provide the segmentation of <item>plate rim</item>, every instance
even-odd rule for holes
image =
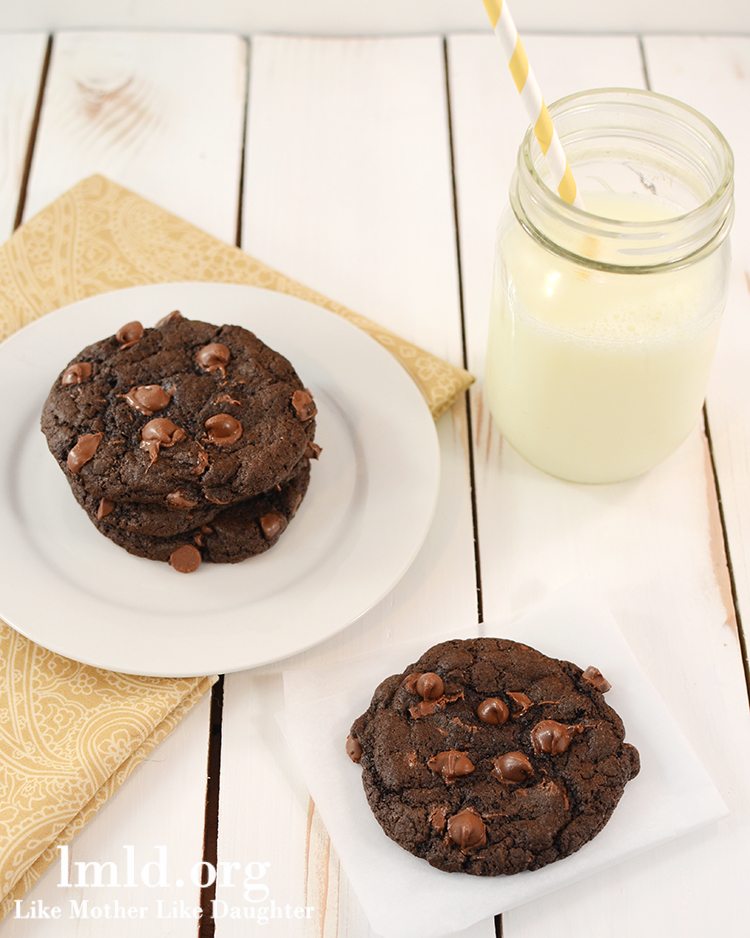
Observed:
[[[377,340],[345,317],[302,297],[256,285],[209,281],[180,280],[130,286],[92,295],[65,305],[40,316],[6,338],[0,345],[0,360],[14,346],[17,339],[29,341],[29,335],[44,329],[49,321],[60,322],[64,314],[73,308],[77,310],[99,303],[111,295],[134,294],[168,289],[193,290],[209,293],[218,290],[274,295],[276,301],[309,307],[318,315],[335,322],[358,341],[366,340],[387,369],[397,370],[404,378],[404,386],[413,389],[413,402],[418,400],[425,418],[422,422],[422,429],[429,427],[431,479],[432,487],[429,508],[425,513],[411,549],[404,557],[398,571],[382,589],[368,598],[353,617],[348,614],[334,627],[321,634],[294,642],[293,647],[280,654],[276,652],[257,656],[249,664],[245,661],[236,664],[224,662],[221,667],[203,668],[196,670],[133,667],[102,660],[107,657],[95,654],[91,657],[74,648],[75,655],[63,644],[44,638],[43,644],[28,626],[15,624],[14,617],[2,616],[8,626],[32,641],[53,652],[91,666],[133,675],[168,678],[201,676],[211,673],[228,673],[259,668],[299,655],[322,643],[332,639],[357,622],[390,594],[411,567],[422,548],[434,520],[440,487],[441,469],[441,454],[436,424],[423,394],[402,364]],[[249,611],[252,607],[251,600],[243,607]],[[232,658],[231,650],[223,655]]]

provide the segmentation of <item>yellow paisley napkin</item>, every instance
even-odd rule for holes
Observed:
[[[39,647],[0,622],[0,919],[58,856],[56,847],[69,841],[210,687],[216,678],[168,679],[122,675],[77,663]],[[302,285],[101,176],[92,176],[76,185],[16,231],[0,251],[0,340],[52,309],[98,293],[141,284],[186,280],[217,281],[250,284],[293,294],[344,316],[388,348],[416,381],[435,417],[447,409],[472,382],[471,376],[309,288]]]
[[[141,284],[191,280],[248,284],[292,294],[331,310],[357,325],[390,350],[417,383],[434,415],[439,417],[474,380],[468,373],[423,350],[382,327],[271,268],[102,176],[92,176],[79,183],[22,226],[0,250],[0,340],[44,313],[95,294]]]
[[[58,855],[57,845],[67,844],[212,685],[217,678],[167,679],[123,675],[80,664],[39,647],[0,621],[0,918],[4,917]]]

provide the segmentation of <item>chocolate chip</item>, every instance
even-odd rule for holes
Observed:
[[[97,509],[96,516],[98,520],[101,520],[107,516],[113,511],[115,506],[114,502],[104,497],[100,499]]]
[[[413,705],[409,708],[409,712],[413,719],[419,719],[437,712],[440,712],[446,709],[447,705],[454,702],[463,696],[463,691],[459,691],[451,694],[444,694],[437,699],[433,700],[424,699]]]
[[[313,442],[308,442],[305,451],[304,455],[309,459],[313,459],[318,460],[323,448],[317,444]]]
[[[222,377],[226,377],[226,366],[230,360],[231,356],[230,350],[224,343],[209,343],[198,350],[195,357],[198,365],[201,369],[209,373],[219,371]]]
[[[170,448],[187,437],[186,432],[167,418],[154,418],[144,425],[141,430],[141,446],[149,451],[151,465],[156,461],[161,447]]]
[[[193,472],[194,475],[199,476],[205,471],[209,464],[209,458],[207,453],[199,444],[196,461],[196,466]]]
[[[417,694],[416,685],[421,674],[417,672],[414,672],[407,675],[403,682],[403,686],[406,691],[411,694]]]
[[[156,323],[156,327],[159,328],[164,326],[172,322],[180,320],[183,318],[181,313],[177,310],[173,310],[162,318]]]
[[[582,679],[603,694],[607,692],[611,689],[611,684],[605,679],[600,670],[593,666],[589,666],[582,672]]]
[[[144,326],[138,321],[132,321],[122,326],[117,332],[115,337],[121,350],[129,348],[136,344],[144,336]]]
[[[190,497],[183,492],[178,490],[173,492],[168,493],[165,500],[168,507],[177,510],[192,510],[198,506],[198,501]]]
[[[508,719],[509,715],[509,711],[508,707],[503,700],[497,697],[492,697],[484,700],[477,706],[477,717],[484,723],[494,725],[503,725]]]
[[[308,390],[297,390],[293,392],[291,400],[292,406],[298,418],[304,422],[313,418],[318,411],[312,396]]]
[[[201,563],[202,558],[199,550],[194,545],[182,545],[174,550],[169,557],[169,563],[177,572],[184,573],[190,573],[197,570]]]
[[[523,752],[513,751],[497,756],[493,762],[492,775],[500,781],[516,783],[523,782],[532,776],[534,772],[531,762]]]
[[[234,417],[228,414],[220,413],[209,418],[204,422],[204,426],[207,432],[207,441],[218,446],[225,446],[232,445],[240,439],[243,433],[243,428],[241,423]]]
[[[462,849],[472,849],[486,845],[486,826],[481,818],[473,808],[466,808],[451,817],[447,824],[447,833],[450,840]]]
[[[427,761],[427,765],[430,770],[441,775],[446,783],[452,783],[458,778],[471,774],[476,768],[466,752],[455,750],[447,750],[436,754]]]
[[[445,829],[448,808],[444,806],[435,806],[430,812],[429,817],[429,821],[434,830],[441,832]]]
[[[513,716],[522,716],[534,705],[533,701],[523,692],[515,692],[511,691],[506,693],[513,703]]]
[[[78,385],[88,380],[91,376],[93,371],[92,363],[84,361],[75,363],[67,368],[63,373],[61,377],[61,384],[64,386]]]
[[[171,393],[157,384],[151,385],[134,386],[124,396],[125,401],[132,407],[144,415],[149,416],[156,412],[165,408],[171,400]]]
[[[355,763],[359,763],[363,753],[363,749],[358,739],[352,735],[349,735],[346,740],[346,744],[345,746],[346,752],[350,759]]]
[[[271,541],[278,537],[287,525],[286,518],[280,513],[276,511],[270,511],[260,517],[259,522],[264,536],[266,540]]]
[[[583,727],[579,725],[567,725],[551,720],[542,720],[534,726],[531,732],[531,741],[535,754],[545,753],[555,755],[565,753],[570,746],[574,736],[582,731]]]
[[[420,675],[416,682],[415,687],[418,694],[425,700],[431,701],[436,700],[442,696],[444,692],[444,683],[442,679],[438,674],[431,672],[427,672]]]
[[[76,474],[80,473],[83,466],[91,460],[96,452],[103,437],[103,432],[80,435],[77,441],[68,454],[66,462],[67,466],[71,473]]]

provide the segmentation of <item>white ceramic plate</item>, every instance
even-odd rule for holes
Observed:
[[[0,616],[20,632],[62,655],[109,669],[141,674],[182,676],[247,669],[294,654],[330,637],[361,616],[390,591],[412,563],[427,534],[435,506],[439,479],[439,453],[434,422],[417,387],[393,357],[372,339],[340,317],[293,297],[240,285],[184,283],[138,287],[89,298],[44,317],[0,344],[0,528],[5,556],[0,567]],[[267,553],[235,565],[204,564],[194,575],[179,575],[166,564],[133,557],[98,533],[76,502],[39,429],[40,412],[52,382],[68,360],[84,346],[116,331],[126,320],[139,319],[148,327],[175,307],[191,318],[244,325],[289,358],[314,395],[319,408],[317,440],[324,448],[299,513],[277,545]]]

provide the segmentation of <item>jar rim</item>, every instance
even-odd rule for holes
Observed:
[[[671,257],[666,263],[671,266],[676,260],[683,261],[711,243],[723,230],[728,231],[727,220],[731,223],[734,167],[734,156],[728,141],[713,121],[695,108],[673,97],[641,88],[608,87],[581,91],[559,98],[548,107],[555,127],[565,118],[584,106],[619,105],[650,111],[662,118],[671,119],[702,134],[702,142],[710,144],[718,159],[717,181],[710,179],[711,191],[698,204],[681,213],[666,218],[636,221],[611,218],[565,202],[547,182],[539,168],[539,155],[533,152],[538,147],[532,126],[528,127],[519,147],[516,173],[517,179],[525,179],[537,212],[554,218],[582,233],[592,233],[601,238],[633,237],[637,232],[651,238],[658,232],[691,231],[695,238],[702,238],[699,246],[684,250],[679,258]],[[574,256],[589,264],[592,260],[573,252]],[[511,202],[518,195],[511,190]],[[542,241],[549,240],[539,230]],[[605,267],[616,267],[621,265],[608,263]],[[565,132],[560,136],[565,146]],[[537,228],[527,217],[526,222]],[[658,263],[646,267],[664,266]],[[525,228],[524,219],[518,218]]]

